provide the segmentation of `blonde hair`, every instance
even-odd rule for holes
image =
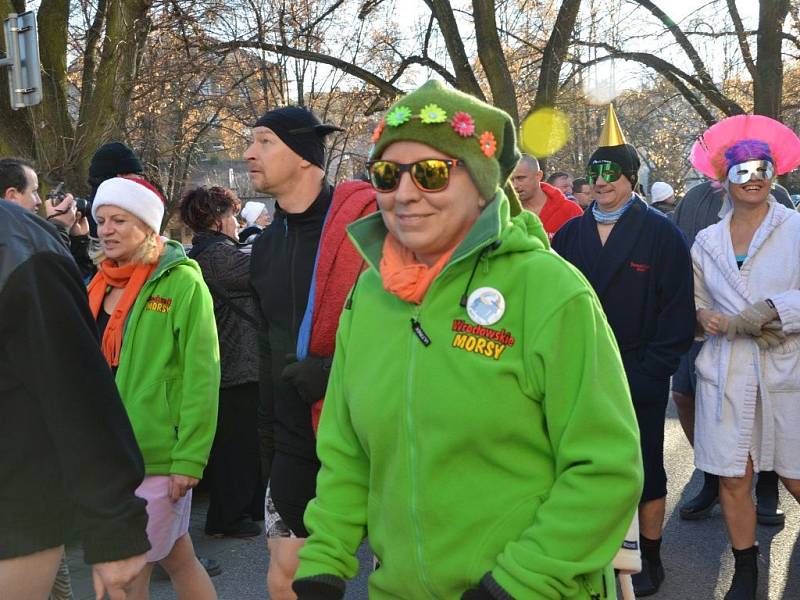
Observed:
[[[164,249],[164,243],[161,237],[155,232],[150,230],[142,243],[131,258],[131,262],[146,264],[154,264],[158,262]],[[102,250],[102,247],[98,242],[95,247],[90,250],[89,254],[92,261],[95,265],[98,265],[108,258]]]

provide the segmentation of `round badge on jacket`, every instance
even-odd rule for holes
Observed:
[[[467,313],[471,320],[477,324],[487,326],[492,325],[499,321],[505,312],[505,300],[502,294],[498,290],[488,287],[483,287],[477,289],[470,294],[467,304]]]

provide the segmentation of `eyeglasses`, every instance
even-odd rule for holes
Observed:
[[[770,161],[764,160],[751,160],[732,166],[728,171],[727,177],[730,183],[742,185],[748,182],[752,179],[759,180],[771,180],[776,172],[774,166]]]
[[[594,185],[598,178],[602,178],[605,182],[610,183],[618,180],[623,174],[622,167],[616,163],[609,161],[603,161],[590,164],[587,171],[587,180],[590,185]]]
[[[409,172],[412,180],[418,189],[424,192],[436,192],[443,191],[449,184],[451,169],[463,162],[457,159],[427,159],[409,163],[401,163],[385,160],[369,161],[367,165],[371,183],[377,191],[385,193],[394,191],[398,188],[403,172]]]

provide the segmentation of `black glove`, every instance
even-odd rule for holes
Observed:
[[[491,593],[483,587],[473,587],[464,592],[461,597],[461,600],[495,600]]]
[[[461,600],[514,600],[512,596],[505,591],[500,585],[491,575],[491,573],[486,573],[481,580],[478,586],[466,590],[461,596]]]
[[[310,406],[324,397],[331,368],[332,358],[310,355],[302,361],[297,361],[296,356],[292,354],[286,357],[289,364],[283,369],[282,378],[294,386],[302,400]]]
[[[297,580],[293,582],[292,587],[293,591],[297,594],[298,600],[340,600],[344,595],[345,585],[344,581],[337,577],[330,575],[321,575],[313,577]]]

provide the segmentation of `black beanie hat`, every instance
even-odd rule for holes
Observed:
[[[97,185],[101,182],[121,174],[135,173],[140,174],[144,171],[142,163],[132,149],[120,142],[111,142],[102,146],[96,151],[91,160],[88,173],[90,183]]]
[[[323,169],[325,168],[325,152],[324,137],[334,131],[344,131],[343,129],[332,125],[322,123],[313,112],[305,108],[296,106],[288,106],[269,111],[256,121],[253,127],[265,127],[270,129],[295,153],[310,163]]]
[[[608,161],[618,164],[621,168],[623,173],[634,186],[637,182],[640,165],[640,160],[637,152],[634,146],[630,144],[624,144],[613,146],[601,146],[593,153],[589,160],[589,165],[601,162]]]

